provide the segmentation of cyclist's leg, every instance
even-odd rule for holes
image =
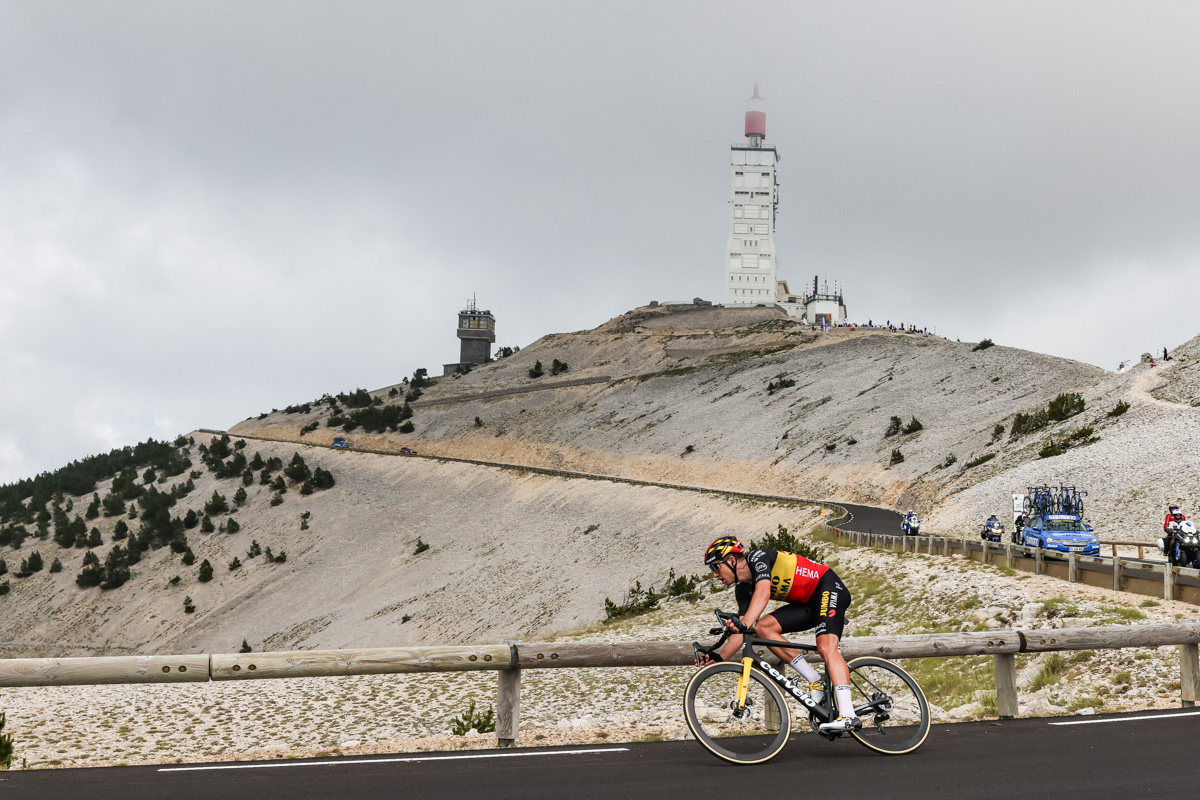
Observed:
[[[828,675],[834,690],[839,717],[855,718],[850,692],[850,676],[848,666],[839,649],[840,639],[844,630],[846,611],[852,601],[851,594],[831,569],[822,578],[814,592],[814,598],[819,604],[819,619],[815,629],[817,650],[825,662]]]
[[[807,603],[790,603],[776,609],[772,612],[761,617],[756,626],[756,631],[761,638],[780,639],[784,634],[806,630],[815,626],[818,621],[816,611]],[[791,663],[802,651],[793,648],[770,647],[768,649],[786,663]]]

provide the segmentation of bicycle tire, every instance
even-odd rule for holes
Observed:
[[[849,662],[852,698],[856,709],[873,700],[876,692],[887,693],[894,703],[884,712],[866,710],[861,716],[863,729],[852,732],[852,737],[868,748],[885,755],[901,755],[917,749],[927,738],[931,724],[928,702],[916,681],[903,669],[895,663],[875,657],[860,657]]]
[[[747,718],[738,718],[726,709],[729,700],[735,696],[736,682],[742,671],[742,664],[734,662],[719,662],[704,667],[695,673],[686,687],[684,707],[687,726],[697,741],[716,757],[728,762],[741,765],[760,764],[777,755],[787,743],[791,729],[790,711],[782,694],[773,682],[756,667],[750,670],[752,700],[762,707],[762,711],[753,710]],[[775,716],[773,721],[768,717],[768,703],[774,704]]]

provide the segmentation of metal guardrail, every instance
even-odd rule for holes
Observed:
[[[1010,542],[996,543],[969,537],[915,536],[889,535],[848,531],[834,525],[823,525],[827,533],[857,545],[936,555],[962,554],[966,558],[990,564],[1003,564],[1008,567],[1036,574],[1044,574],[1099,587],[1200,605],[1200,570],[1168,565],[1164,562],[1149,562],[1112,556],[1089,556],[1017,545]]]
[[[381,674],[497,670],[497,733],[501,747],[513,744],[518,738],[522,671],[532,669],[692,666],[693,652],[690,642],[540,643],[504,642],[498,645],[425,647],[198,655],[27,659],[0,660],[0,687],[197,682]],[[1200,622],[1162,625],[1139,625],[1069,629],[1017,630],[888,636],[853,637],[843,640],[841,648],[846,657],[873,656],[893,659],[990,655],[995,659],[998,716],[1011,719],[1019,713],[1015,660],[1016,654],[1089,649],[1178,646],[1180,651],[1180,688],[1182,705],[1193,706],[1200,695]]]

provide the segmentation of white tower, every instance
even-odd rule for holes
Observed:
[[[745,121],[746,144],[732,144],[731,173],[732,194],[730,235],[726,252],[725,305],[733,306],[775,305],[777,297],[777,278],[778,268],[774,238],[778,193],[776,178],[777,153],[775,147],[764,143],[765,134],[766,104],[758,95],[758,87],[755,83],[754,94],[747,102]]]

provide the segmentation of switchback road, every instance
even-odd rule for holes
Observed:
[[[6,800],[37,798],[104,800],[211,800],[216,797],[294,800],[309,798],[360,800],[439,797],[505,800],[709,797],[755,794],[924,800],[1151,797],[1160,800],[1197,797],[1199,779],[1194,764],[1200,711],[1185,710],[1082,717],[1030,719],[935,726],[924,746],[914,754],[896,757],[879,756],[849,740],[828,743],[808,732],[796,734],[781,755],[762,767],[737,767],[720,762],[692,741],[359,757],[320,760],[0,772],[0,796]]]

